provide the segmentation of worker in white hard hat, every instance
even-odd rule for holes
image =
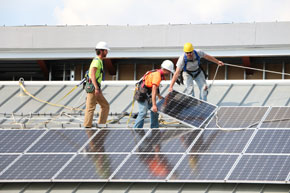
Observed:
[[[174,66],[173,62],[169,60],[165,60],[161,65],[161,69],[154,70],[152,71],[148,71],[143,77],[137,84],[138,88],[134,96],[138,103],[139,109],[138,115],[135,122],[134,128],[143,128],[145,118],[148,110],[152,107],[152,110],[150,115],[151,121],[151,128],[159,128],[156,100],[157,95],[159,99],[162,99],[162,97],[158,91],[159,91],[159,86],[161,81],[166,79],[165,78],[164,74],[165,75],[172,73],[173,75],[174,71]]]
[[[183,85],[183,81],[184,79],[186,90],[186,94],[194,96],[194,81],[196,82],[199,88],[200,92],[199,98],[206,101],[207,100],[208,88],[206,81],[207,75],[203,69],[202,69],[200,61],[201,58],[205,58],[207,60],[217,64],[218,65],[223,67],[224,63],[214,57],[207,54],[201,50],[195,50],[192,44],[190,43],[185,43],[183,48],[184,54],[181,55],[178,60],[176,66],[176,71],[173,77],[170,85],[169,90],[171,92],[176,81],[180,78],[180,81]]]
[[[106,42],[99,42],[96,46],[95,50],[97,55],[92,61],[90,66],[88,75],[89,77],[88,81],[93,84],[94,89],[90,92],[87,93],[86,106],[84,123],[84,127],[89,128],[93,127],[92,126],[93,117],[97,102],[100,106],[100,111],[99,115],[98,124],[105,124],[107,120],[109,111],[109,104],[103,95],[101,89],[101,84],[103,77],[103,60],[107,55],[109,50],[110,50]]]

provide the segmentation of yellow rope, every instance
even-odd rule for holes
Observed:
[[[77,84],[76,86],[69,91],[66,95],[56,102],[56,104],[58,104],[66,97],[75,90],[78,86]]]
[[[134,98],[137,88],[136,86],[134,92],[133,97],[132,106],[129,116],[127,123],[127,126],[129,124],[132,113],[134,109],[135,98]]]
[[[27,91],[22,82],[19,82],[19,84],[23,91],[28,95],[34,99],[40,102],[45,103],[52,106],[61,107],[66,109],[80,111],[84,111],[84,109],[75,108],[66,106],[64,105],[51,103],[47,101],[45,101],[34,96],[30,93]]]

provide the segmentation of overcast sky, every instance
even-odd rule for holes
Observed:
[[[132,25],[179,24],[190,24],[226,23],[264,22],[283,21],[290,21],[290,0],[0,0],[0,25],[12,26],[31,25],[96,25]]]

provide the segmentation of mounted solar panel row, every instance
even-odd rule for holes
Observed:
[[[175,181],[210,182],[221,181],[234,182],[269,181],[279,183],[286,182],[290,169],[289,161],[290,129],[249,129],[238,131],[226,131],[214,129],[155,129],[151,130],[145,129],[112,129],[90,130],[70,130],[61,129],[57,130],[47,130],[40,132],[42,130],[0,130],[0,144],[7,140],[7,136],[12,136],[8,132],[23,131],[21,136],[18,132],[18,137],[31,135],[31,144],[25,144],[29,148],[20,153],[17,148],[9,148],[0,154],[0,181],[79,181]],[[19,144],[17,137],[13,139]],[[41,149],[33,147],[37,144]],[[39,137],[35,137],[37,132]],[[18,152],[8,152],[11,150]]]

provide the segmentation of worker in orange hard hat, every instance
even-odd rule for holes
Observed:
[[[215,63],[220,66],[223,66],[224,64],[222,61],[218,60],[214,57],[207,54],[201,50],[195,50],[192,44],[190,43],[185,43],[183,48],[184,54],[180,56],[177,62],[176,67],[177,67],[173,77],[170,84],[169,91],[172,91],[175,83],[178,79],[180,76],[181,82],[182,84],[184,79],[186,90],[186,94],[194,96],[194,80],[198,86],[200,91],[200,95],[199,98],[206,101],[207,100],[208,88],[206,81],[207,76],[201,66],[200,59],[203,58],[214,63]]]

